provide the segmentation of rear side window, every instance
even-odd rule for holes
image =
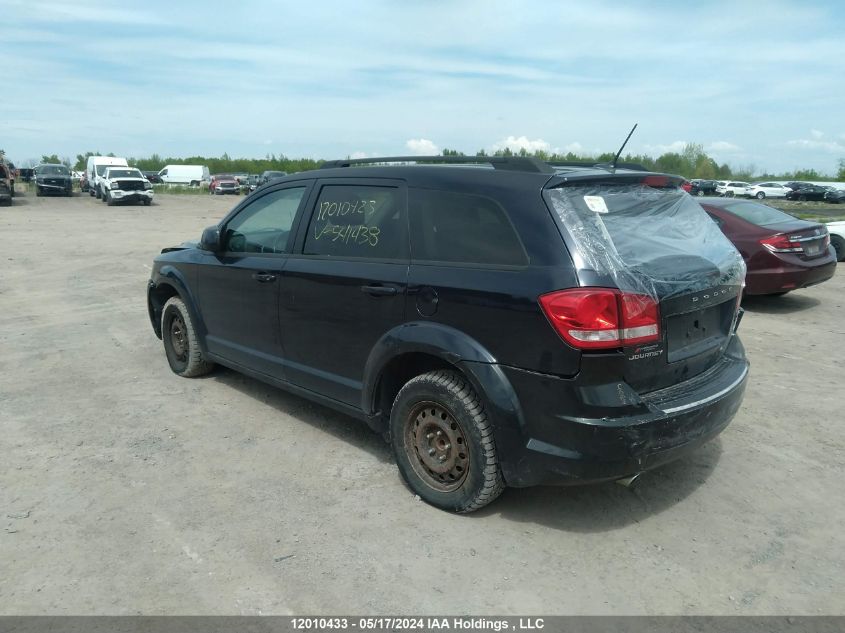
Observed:
[[[423,189],[410,189],[409,196],[412,258],[417,261],[427,261],[485,265],[527,265],[527,257],[521,242],[504,209],[492,199],[478,195]]]
[[[304,246],[304,254],[344,257],[361,257],[373,259],[406,259],[408,250],[407,221],[398,188],[392,187],[357,185],[324,185],[321,190],[311,220]]]

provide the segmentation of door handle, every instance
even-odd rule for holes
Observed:
[[[257,281],[261,283],[267,283],[272,282],[276,280],[276,275],[274,274],[263,272],[257,272],[252,274],[252,278]]]
[[[369,294],[372,296],[389,296],[396,295],[398,292],[397,288],[393,286],[375,285],[366,285],[361,287],[362,292]]]

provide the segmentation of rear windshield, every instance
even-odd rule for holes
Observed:
[[[794,217],[771,207],[753,201],[739,201],[719,204],[717,206],[737,216],[746,221],[756,225],[763,226],[787,222],[795,220]]]
[[[592,270],[610,279],[620,289],[645,294],[660,299],[721,285],[740,285],[745,275],[744,262],[735,248],[697,202],[685,192],[676,188],[667,189],[650,187],[642,184],[597,184],[585,186],[568,186],[547,190],[546,195],[565,232],[569,235],[573,256],[579,268]]]

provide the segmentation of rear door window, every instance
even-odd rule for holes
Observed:
[[[411,237],[411,256],[414,261],[423,261],[486,265],[526,265],[528,261],[524,248],[505,210],[495,201],[481,195],[422,189],[409,189],[409,202]]]
[[[392,260],[408,258],[408,235],[404,201],[398,187],[342,184],[321,187],[304,243],[304,254],[347,258],[352,257]]]

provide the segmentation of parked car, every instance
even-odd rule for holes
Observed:
[[[715,195],[716,193],[717,182],[713,180],[705,180],[695,179],[690,182],[692,186],[689,192],[692,195],[696,196]]]
[[[0,162],[0,206],[12,206],[13,191],[13,187],[11,183],[10,173],[5,163]]]
[[[158,171],[143,171],[142,174],[150,183],[155,184],[162,184],[163,181]]]
[[[17,170],[20,181],[28,183],[34,180],[35,172],[34,168],[21,168]]]
[[[248,195],[252,193],[259,185],[260,175],[254,174],[249,176],[246,187],[246,194]]]
[[[226,174],[211,175],[211,180],[209,186],[209,193],[218,195],[231,194],[240,195],[240,185],[234,176]]]
[[[742,181],[718,181],[716,189],[717,195],[728,197],[740,196],[743,195],[746,189],[750,184]]]
[[[830,246],[830,237],[824,225],[798,219],[779,210],[757,202],[745,200],[727,200],[719,198],[707,198],[700,203],[736,247],[745,261],[747,267],[745,293],[751,295],[780,295],[790,291],[811,286],[826,281],[833,276],[836,265],[836,258]]]
[[[87,159],[86,169],[85,173],[87,178],[89,194],[93,197],[102,198],[103,190],[101,179],[107,166],[120,166],[127,167],[127,163],[125,158],[110,156],[89,156]]]
[[[768,197],[773,198],[785,198],[787,193],[792,190],[778,183],[769,182],[750,184],[744,191],[744,196],[751,198],[764,199]]]
[[[831,244],[835,251],[837,261],[841,262],[845,260],[845,221],[834,221],[826,224],[830,236]]]
[[[831,189],[827,187],[815,185],[801,185],[794,189],[790,190],[785,197],[790,200],[807,201],[823,201],[825,198],[825,194]]]
[[[790,189],[795,190],[800,187],[807,186],[812,186],[812,183],[800,181],[791,181],[784,184],[784,186]]]
[[[272,182],[242,201],[219,224],[205,229],[199,242],[166,249],[154,261],[147,297],[150,322],[173,372],[186,378],[206,374],[218,363],[343,411],[389,437],[399,470],[414,493],[439,508],[462,512],[475,510],[495,499],[504,487],[557,482],[582,483],[626,478],[682,456],[722,431],[740,407],[749,366],[736,330],[745,263],[695,200],[679,189],[683,178],[626,169],[554,167],[528,157],[459,157],[494,168],[465,169],[448,157],[417,157],[338,161]],[[447,164],[392,165],[417,160]]]
[[[35,180],[36,196],[41,196],[47,194],[56,194],[66,196],[71,196],[73,189],[73,183],[71,171],[65,165],[59,164],[40,164],[35,169]]]
[[[184,185],[198,187],[210,180],[209,170],[207,166],[201,165],[168,165],[158,172],[163,183],[174,185]]]
[[[680,186],[681,189],[688,193],[690,193],[693,185],[690,181],[684,181]]]
[[[140,202],[148,206],[152,204],[154,193],[151,184],[138,169],[126,167],[107,167],[101,179],[103,188],[102,201],[111,206],[121,202]]]
[[[830,189],[825,193],[824,198],[824,202],[835,203],[841,203],[845,202],[845,189]]]
[[[262,173],[259,179],[258,184],[260,186],[267,183],[277,179],[285,177],[287,173],[283,171],[277,171],[270,170],[262,172]]]

